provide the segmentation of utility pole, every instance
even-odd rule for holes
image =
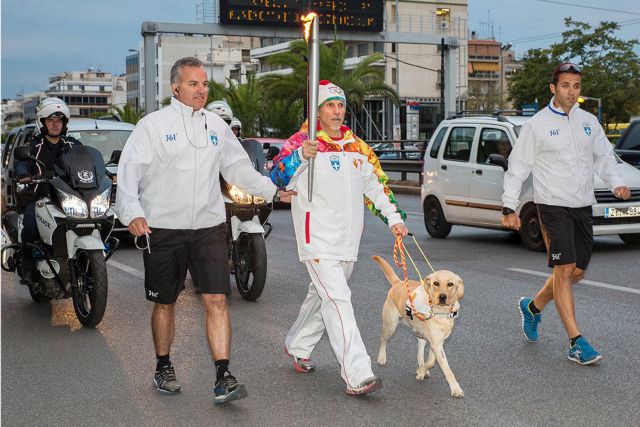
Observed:
[[[401,139],[400,112],[401,104],[400,99],[400,90],[399,49],[399,43],[396,43],[396,84],[396,91],[397,97],[400,103],[397,107],[394,107],[394,118],[392,135],[392,139],[396,139],[396,129],[400,130],[400,135],[398,135],[397,140]],[[396,32],[399,33],[399,1],[395,0],[396,17]]]
[[[440,47],[441,59],[440,82],[440,102],[441,120],[444,120],[446,118],[445,115],[445,41],[442,37]]]

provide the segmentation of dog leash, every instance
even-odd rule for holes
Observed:
[[[401,235],[397,235],[393,251],[393,257],[395,265],[403,269],[403,275],[405,286],[407,291],[409,304],[412,312],[417,318],[424,321],[428,319],[416,309],[414,302],[414,297],[409,288],[409,281],[405,257],[405,252],[419,275],[421,285],[425,291],[425,295],[429,295],[426,289],[424,280],[418,268],[403,243]],[[429,306],[433,305],[429,296]],[[433,269],[430,263],[429,264],[433,271]]]
[[[433,303],[425,286],[425,281],[414,261],[403,242],[401,236],[397,234],[393,252],[393,257],[395,265],[403,269],[403,275],[405,286],[412,315],[416,316],[420,320],[425,321],[436,315],[449,317],[453,318],[457,317],[457,312],[452,311],[453,306],[449,306],[449,313],[437,313],[433,311]],[[431,307],[431,315],[428,317],[425,316],[416,309],[414,302],[415,299],[409,288],[409,281],[405,257],[405,253],[411,262],[420,279],[420,283],[428,299],[429,307]],[[412,238],[416,246],[433,273],[435,270],[417,241],[415,237],[412,233],[408,233]],[[398,253],[400,254],[398,258]]]

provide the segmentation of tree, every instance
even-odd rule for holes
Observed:
[[[121,119],[123,121],[127,123],[135,124],[145,115],[144,111],[132,108],[129,104],[125,104],[122,108],[114,105],[113,108]]]
[[[250,72],[246,74],[247,79],[247,83],[241,85],[237,85],[230,79],[228,79],[229,87],[225,89],[225,98],[231,107],[235,117],[241,121],[243,126],[243,134],[250,136],[256,135],[259,123],[258,120],[262,112],[269,107],[263,108],[262,102],[263,100],[263,92],[257,84],[255,73]]]
[[[500,101],[500,92],[495,83],[491,82],[471,81],[469,84],[469,97],[467,107],[470,110],[479,110],[481,111],[494,110],[502,107]]]
[[[375,53],[367,56],[352,69],[345,69],[345,62],[347,55],[347,48],[342,40],[333,41],[331,47],[321,43],[319,47],[320,59],[320,79],[329,80],[343,89],[348,101],[348,106],[356,110],[361,109],[366,98],[373,97],[389,98],[396,104],[400,103],[393,88],[384,82],[384,71],[379,67],[372,67],[373,64],[384,59],[381,54]],[[308,48],[304,39],[292,42],[289,51],[271,56],[267,61],[269,65],[284,68],[292,68],[292,74],[268,74],[260,79],[260,84],[264,87],[266,96],[272,100],[281,100],[285,106],[290,106],[297,101],[307,99],[307,64],[305,59],[308,55]]]
[[[640,113],[640,100],[637,94],[640,89],[640,59],[633,49],[639,43],[637,39],[621,40],[614,36],[614,32],[620,28],[616,22],[602,22],[595,29],[589,24],[566,18],[565,23],[567,28],[563,35],[562,42],[552,45],[547,49],[530,50],[525,57],[525,66],[512,77],[509,87],[510,97],[516,106],[532,102],[537,98],[542,106],[548,103],[551,97],[548,84],[555,66],[563,60],[570,60],[583,66],[582,94],[589,97],[601,98],[603,113],[606,122],[615,121],[629,121],[629,116]],[[595,109],[595,105],[585,107]]]

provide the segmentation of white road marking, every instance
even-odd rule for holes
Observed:
[[[134,268],[118,262],[113,260],[110,260],[107,264],[107,265],[112,266],[133,276],[144,280],[145,276],[144,273]]]
[[[408,215],[423,216],[425,215],[421,212],[414,212],[406,211],[407,216]]]
[[[584,284],[592,286],[599,287],[637,294],[640,294],[640,290],[632,288],[620,286],[599,282],[588,280],[581,280],[578,284]],[[516,268],[509,268],[508,270],[541,277],[549,277],[550,274],[531,270]]]

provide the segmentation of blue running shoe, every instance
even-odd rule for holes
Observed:
[[[541,313],[535,314],[535,315],[529,310],[529,305],[533,299],[530,298],[521,297],[518,303],[518,307],[522,320],[522,329],[525,336],[529,341],[534,342],[538,340],[538,325],[541,321]]]
[[[220,380],[216,383],[214,391],[214,403],[219,404],[248,397],[248,393],[245,386],[237,381],[234,376],[227,372],[227,374]]]
[[[598,363],[603,357],[589,344],[585,338],[580,337],[575,343],[569,350],[568,354],[568,358],[573,361],[582,365],[586,365]]]

